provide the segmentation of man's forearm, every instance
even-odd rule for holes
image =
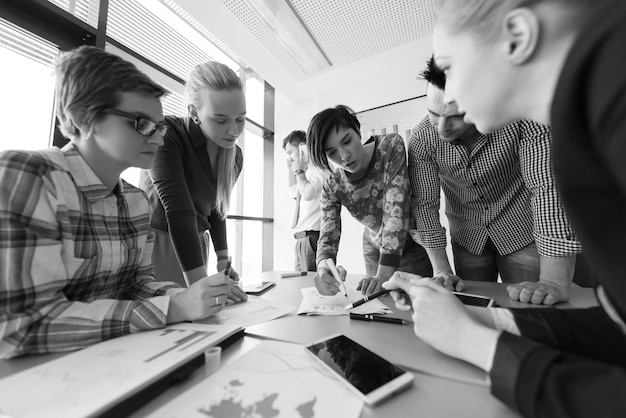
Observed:
[[[550,257],[540,256],[540,274],[539,281],[549,282],[558,286],[563,289],[568,289],[572,282],[575,269],[576,259],[576,255],[571,255],[573,256],[556,258]]]
[[[445,249],[439,249],[425,248],[433,268],[433,275],[435,276],[440,273],[454,274],[450,265],[448,257]]]

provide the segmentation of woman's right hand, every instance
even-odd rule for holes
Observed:
[[[191,286],[182,292],[171,297],[167,318],[167,323],[173,323],[203,319],[215,314],[222,310],[227,300],[227,296],[230,290],[231,282],[230,278],[222,273],[219,273],[208,277],[204,277],[198,281],[194,282]]]
[[[317,273],[314,277],[315,286],[319,293],[324,296],[332,296],[340,292],[339,282],[334,277],[329,267],[320,261],[317,271]],[[345,282],[347,272],[343,266],[336,266],[343,282]]]
[[[499,332],[479,322],[457,298],[447,289],[429,278],[425,278],[405,272],[396,272],[389,281],[383,284],[384,288],[389,290],[398,308],[405,310],[408,302],[403,298],[398,289],[410,297],[413,310],[412,317],[414,324],[414,332],[421,340],[447,355],[467,361],[485,370],[489,370],[492,354],[497,342]]]

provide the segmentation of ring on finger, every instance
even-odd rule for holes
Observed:
[[[215,298],[215,305],[219,305],[220,304],[219,302],[219,298],[217,295]]]

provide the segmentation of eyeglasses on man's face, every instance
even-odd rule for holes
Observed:
[[[165,137],[168,131],[168,127],[165,122],[161,122],[157,123],[151,120],[144,117],[129,113],[113,108],[108,108],[101,113],[116,115],[124,117],[135,121],[134,126],[135,131],[144,136],[149,137],[151,136],[158,130],[161,136],[161,137]]]

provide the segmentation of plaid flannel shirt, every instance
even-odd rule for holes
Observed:
[[[175,283],[154,281],[151,263],[152,237],[150,233],[148,201],[142,191],[120,180],[113,193],[104,186],[73,145],[69,144],[61,150],[54,148],[41,151],[9,151],[0,154],[0,358],[9,358],[24,354],[74,350],[104,340],[145,329],[159,328],[165,326],[170,296],[181,291]]]

